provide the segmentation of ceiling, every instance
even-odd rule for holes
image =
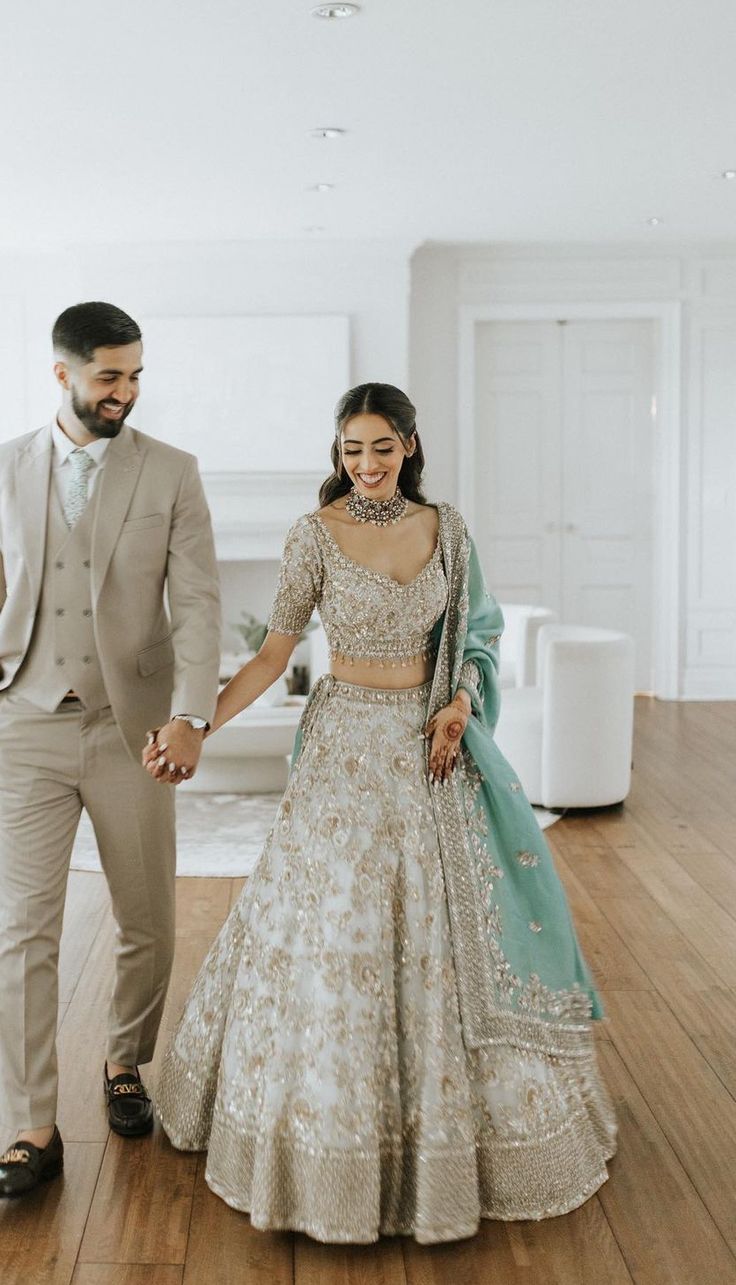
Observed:
[[[311,17],[312,0],[128,0],[114,7],[87,0],[36,0],[27,6],[3,4],[0,16],[4,68],[0,89],[0,245],[19,249],[85,243],[302,238],[389,238],[404,241],[532,241],[720,239],[736,236],[736,183],[719,176],[736,165],[736,6],[728,0],[364,0],[355,19],[329,23]],[[347,131],[336,141],[316,141],[307,130],[329,124]],[[319,181],[336,184],[328,194],[307,190]]]

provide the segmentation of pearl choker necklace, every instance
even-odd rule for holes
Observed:
[[[408,507],[408,501],[398,489],[389,500],[377,500],[363,495],[353,486],[347,497],[346,504],[346,509],[356,521],[362,523],[369,522],[377,526],[382,527],[399,522],[406,514]]]

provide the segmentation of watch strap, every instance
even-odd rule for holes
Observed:
[[[210,730],[210,723],[206,720],[200,717],[186,714],[177,714],[172,717],[172,721],[185,721],[195,730],[201,730],[206,731]]]

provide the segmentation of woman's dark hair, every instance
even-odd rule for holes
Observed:
[[[137,323],[126,313],[112,304],[94,301],[73,305],[60,314],[53,326],[52,337],[54,351],[79,359],[85,363],[92,360],[95,350],[100,347],[115,347],[127,345],[141,340],[141,331]]]
[[[427,504],[420,484],[425,461],[423,451],[416,428],[416,410],[404,392],[389,384],[373,382],[360,385],[348,391],[342,396],[335,409],[335,436],[331,450],[333,472],[320,487],[319,496],[320,507],[324,507],[351,490],[353,482],[342,467],[341,432],[350,419],[361,414],[374,414],[380,416],[394,429],[406,446],[415,434],[416,447],[411,457],[405,458],[399,474],[398,485],[404,496],[415,503]]]

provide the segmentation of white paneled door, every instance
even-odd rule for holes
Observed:
[[[647,321],[484,322],[476,326],[476,531],[482,560],[496,597],[503,600],[551,606],[565,622],[624,629],[636,638],[638,690],[653,690],[652,622],[654,369],[652,324]]]

